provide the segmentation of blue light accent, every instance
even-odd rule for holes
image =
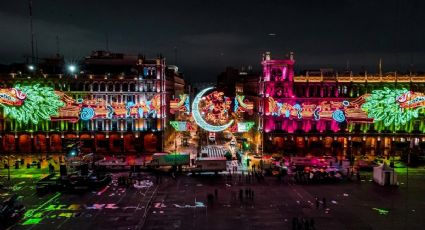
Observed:
[[[234,100],[235,105],[234,108],[234,112],[236,112],[239,106],[237,99],[237,97],[235,97]]]
[[[144,113],[142,108],[138,108],[138,113],[140,118],[142,118],[144,114]]]
[[[293,107],[297,110],[297,115],[298,119],[301,119],[302,117],[302,113],[301,115],[302,110],[301,106],[299,104],[295,104]]]
[[[106,107],[108,111],[107,116],[107,118],[111,119],[113,115],[114,111],[113,107],[111,105],[107,105],[107,107]]]
[[[187,96],[185,102],[186,112],[189,113],[190,113],[190,100],[189,96]]]
[[[290,110],[286,110],[285,113],[286,118],[289,118],[290,116]]]
[[[319,106],[317,106],[314,111],[313,113],[315,121],[316,120],[320,120],[320,115],[321,107]]]
[[[281,114],[281,110],[283,106],[283,104],[278,102],[279,103],[276,103],[278,108],[277,115],[278,116],[282,115]]]
[[[346,118],[343,111],[338,109],[336,110],[332,113],[332,118],[336,121],[340,123],[345,121],[346,119]]]
[[[78,98],[77,101],[78,105],[79,104],[83,103],[83,99],[82,98]]]
[[[128,102],[127,102],[126,106],[127,114],[126,112],[126,117],[130,117],[131,113],[131,108],[135,105],[134,102],[130,101]]]
[[[89,120],[93,118],[95,114],[94,109],[89,107],[86,107],[82,108],[82,109],[80,113],[80,118],[85,121]]]
[[[350,102],[346,100],[345,100],[341,103],[345,106],[349,106],[350,104]]]

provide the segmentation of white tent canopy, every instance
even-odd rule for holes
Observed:
[[[397,176],[394,169],[388,166],[385,163],[381,165],[373,168],[373,180],[378,184],[383,186],[388,185],[397,185]]]

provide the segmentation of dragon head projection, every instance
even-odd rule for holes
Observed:
[[[51,116],[56,116],[60,107],[66,105],[51,87],[44,87],[37,84],[32,85],[17,85],[11,89],[0,89],[0,104],[4,109],[4,114],[9,117],[18,121],[18,122],[28,124],[29,122],[36,124],[42,120],[50,120]]]
[[[421,109],[425,107],[425,95],[421,93],[414,93],[405,89],[393,89],[385,88],[381,90],[375,90],[369,95],[365,99],[366,102],[360,107],[367,113],[369,118],[373,118],[375,122],[376,121],[382,121],[385,126],[389,126],[394,123],[397,126],[404,125],[409,121],[414,118],[418,118]]]
[[[0,89],[0,105],[15,106],[21,106],[26,98],[26,95],[21,91],[15,88],[9,88],[7,89]]]

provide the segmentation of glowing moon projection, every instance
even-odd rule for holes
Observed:
[[[192,104],[192,114],[195,121],[197,125],[198,125],[202,128],[210,132],[220,132],[228,128],[232,125],[234,121],[232,120],[230,121],[226,124],[218,126],[212,125],[207,123],[202,117],[199,111],[199,104],[202,98],[206,92],[214,88],[215,87],[210,87],[203,90],[196,95]]]

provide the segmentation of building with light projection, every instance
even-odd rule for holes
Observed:
[[[175,67],[168,71],[164,58],[160,56],[151,60],[139,55],[129,55],[113,53],[102,51],[97,51],[70,69],[66,66],[62,66],[62,74],[48,74],[41,69],[14,71],[1,75],[0,94],[0,140],[2,153],[61,153],[64,141],[79,139],[83,142],[82,151],[89,152],[120,154],[129,154],[162,151],[163,145],[163,137],[167,122],[168,102],[176,87],[181,88],[184,81],[178,74]]]
[[[293,154],[367,154],[389,154],[400,152],[409,147],[420,150],[425,148],[425,75],[388,73],[384,75],[381,70],[376,74],[353,74],[349,72],[342,74],[326,70],[311,71],[301,75],[294,75],[294,69],[295,61],[292,54],[285,60],[272,60],[270,53],[266,53],[263,58],[262,63],[263,70],[259,80],[258,92],[261,99],[258,110],[260,116],[259,129],[263,136],[265,152],[285,152]]]

